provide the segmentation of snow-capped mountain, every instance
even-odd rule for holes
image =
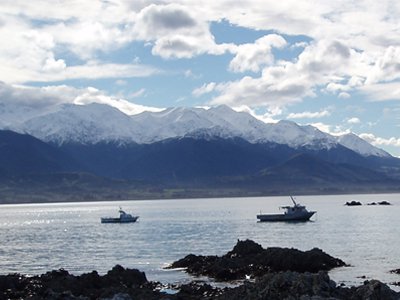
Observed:
[[[17,131],[27,133],[46,142],[52,142],[57,144],[70,143],[95,143],[103,141],[119,141],[130,140],[135,136],[139,136],[142,130],[140,124],[136,124],[131,118],[118,110],[109,106],[100,104],[93,103],[88,105],[75,105],[69,104],[63,105],[59,111],[30,119],[22,124]]]
[[[51,111],[40,115],[25,108],[19,110],[0,106],[0,129],[9,129],[22,133],[27,133],[44,141],[58,144],[71,143],[94,144],[100,142],[112,142],[147,144],[171,138],[192,137],[201,139],[214,137],[227,138],[239,137],[251,143],[264,143],[268,142],[286,145],[292,148],[298,148],[303,147],[314,150],[323,149],[331,149],[339,144],[364,156],[375,156],[386,157],[391,155],[386,152],[375,147],[353,134],[337,137],[325,133],[312,126],[302,126],[290,121],[283,121],[273,124],[267,124],[245,112],[238,112],[224,105],[207,109],[201,108],[169,108],[159,112],[145,112],[135,115],[129,116],[110,106],[102,104],[93,103],[88,105],[80,105],[66,104],[58,106]]]

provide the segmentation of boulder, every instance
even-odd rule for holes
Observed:
[[[392,290],[385,284],[379,281],[375,280],[371,280],[369,281],[365,281],[363,285],[356,287],[351,288],[351,299],[356,299],[383,300],[400,300],[400,294]]]

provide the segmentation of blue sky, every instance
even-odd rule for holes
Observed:
[[[400,5],[395,1],[334,1],[323,3],[308,1],[187,1],[135,1],[121,0],[49,1],[2,0],[0,13],[0,102],[45,107],[65,102],[81,104],[97,102],[113,105],[129,114],[173,106],[209,106],[226,104],[238,110],[245,110],[268,123],[287,118],[300,124],[311,124],[324,131],[334,134],[352,132],[394,155],[400,156],[400,104]]]

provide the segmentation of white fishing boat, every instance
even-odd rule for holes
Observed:
[[[119,217],[102,217],[101,219],[101,223],[132,223],[137,221],[139,217],[140,216],[132,216],[132,215],[127,213],[120,208],[119,211]]]
[[[293,206],[283,206],[280,208],[284,210],[284,214],[259,214],[257,215],[257,219],[261,222],[265,222],[288,221],[307,221],[317,212],[313,211],[308,211],[305,206],[299,204],[295,202],[294,197],[290,196],[291,199],[294,204]]]

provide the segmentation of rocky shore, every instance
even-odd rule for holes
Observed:
[[[159,299],[194,299],[218,299],[222,300],[249,299],[303,299],[345,299],[396,300],[400,299],[400,294],[390,289],[387,285],[375,280],[365,281],[363,285],[356,287],[347,287],[338,285],[328,277],[327,270],[346,265],[343,261],[329,255],[318,249],[303,252],[295,249],[279,248],[270,248],[264,249],[253,241],[239,241],[233,249],[221,257],[213,256],[203,256],[189,255],[174,263],[171,267],[185,267],[187,272],[197,275],[206,275],[222,281],[227,281],[246,278],[240,285],[234,288],[217,288],[203,282],[194,281],[190,283],[177,286],[169,286],[175,293],[162,292],[164,287],[160,283],[148,281],[144,273],[135,269],[126,269],[118,265],[104,275],[99,275],[96,271],[80,275],[73,275],[62,269],[35,276],[27,276],[19,274],[0,275],[0,299],[68,299],[72,300],[95,299],[110,299],[117,300],[140,299],[146,300]],[[255,278],[250,282],[249,277]]]

